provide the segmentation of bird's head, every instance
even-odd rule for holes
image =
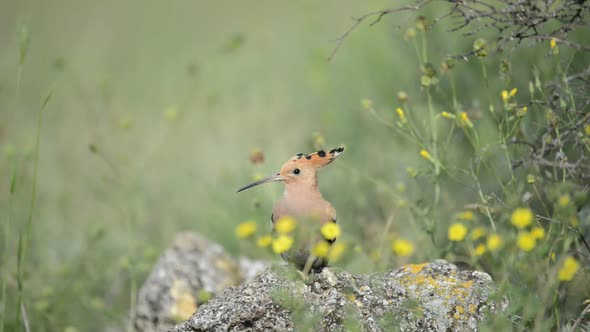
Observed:
[[[344,150],[344,146],[328,151],[321,150],[316,152],[305,155],[301,153],[291,158],[284,164],[276,175],[269,176],[248,185],[238,190],[238,192],[245,190],[264,183],[279,181],[284,182],[287,186],[291,185],[302,184],[314,185],[317,184],[317,170],[322,167],[330,163],[340,155]]]

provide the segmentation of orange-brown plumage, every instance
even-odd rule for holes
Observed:
[[[345,148],[341,147],[328,151],[320,151],[305,155],[299,154],[289,159],[281,168],[278,174],[263,179],[241,188],[239,192],[257,185],[269,182],[278,181],[284,182],[285,188],[283,195],[279,201],[274,205],[271,219],[273,223],[285,216],[290,216],[301,222],[313,222],[321,224],[328,222],[336,222],[336,212],[332,205],[324,199],[318,188],[317,169],[330,163],[342,153]],[[309,255],[309,249],[307,243],[282,255],[284,259],[295,264],[300,270],[306,265]],[[325,267],[327,263],[326,259],[316,258],[311,264],[311,268],[317,271]]]

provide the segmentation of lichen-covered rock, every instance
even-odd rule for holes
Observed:
[[[327,269],[306,281],[287,267],[275,267],[260,274],[253,282],[229,289],[202,307],[187,321],[168,331],[175,332],[222,331],[292,331],[296,330],[339,331],[360,330],[367,331],[472,331],[477,329],[477,324],[489,313],[497,312],[499,304],[489,299],[495,289],[493,281],[488,274],[476,271],[461,271],[454,265],[441,259],[431,263],[405,266],[385,274],[379,273],[356,276],[334,269]]]
[[[172,327],[177,323],[186,319],[197,310],[199,306],[227,288],[252,279],[256,272],[266,267],[264,263],[245,259],[239,263],[229,256],[221,246],[194,233],[186,232],[177,235],[171,247],[167,249],[156,264],[148,278],[139,291],[134,322],[134,326],[137,331],[162,331]]]

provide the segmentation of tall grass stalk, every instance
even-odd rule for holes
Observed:
[[[31,196],[29,212],[25,225],[19,229],[19,233],[17,251],[17,279],[18,293],[16,305],[16,315],[15,326],[17,326],[22,314],[23,322],[27,330],[29,329],[27,320],[26,319],[26,307],[23,300],[24,284],[24,279],[23,277],[26,252],[30,235],[35,207],[37,188],[37,180],[39,160],[39,150],[41,131],[43,120],[43,113],[52,97],[53,91],[52,88],[45,98],[38,113],[35,144],[34,149],[33,174]]]
[[[19,61],[18,63],[17,70],[16,84],[15,101],[17,101],[20,88],[23,67],[26,57],[29,44],[29,33],[27,25],[22,25],[20,35]]]
[[[2,276],[1,292],[0,315],[0,332],[4,332],[5,328],[5,323],[7,299],[7,285],[9,276],[8,263],[8,249],[10,245],[9,241],[11,232],[13,203],[14,195],[16,191],[16,174],[15,170],[13,170],[10,181],[7,222],[5,223],[4,244],[2,261],[5,267]]]
[[[20,29],[20,36],[19,51],[15,87],[15,92],[13,100],[13,105],[16,105],[19,99],[20,88],[23,68],[26,57],[29,44],[29,33],[27,25],[23,24]],[[23,230],[21,226],[19,232],[17,254],[17,277],[18,290],[15,322],[14,326],[18,326],[18,322],[20,318],[22,295],[22,282],[21,265],[18,264],[22,264],[22,234]],[[16,167],[13,171],[10,182],[10,186],[8,215],[8,219],[6,227],[6,238],[8,239],[8,235],[10,231],[10,226],[12,223],[12,209],[14,198],[16,191]],[[4,263],[6,267],[2,284],[2,308],[3,312],[0,323],[0,328],[3,332],[5,324],[6,290],[8,279],[7,259],[5,259]],[[6,242],[6,246],[10,246],[7,240]],[[5,251],[7,254],[8,250]]]

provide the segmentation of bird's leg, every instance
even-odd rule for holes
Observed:
[[[314,256],[310,254],[307,259],[306,263],[302,271],[305,277],[308,277],[312,269],[312,267],[317,257]]]

